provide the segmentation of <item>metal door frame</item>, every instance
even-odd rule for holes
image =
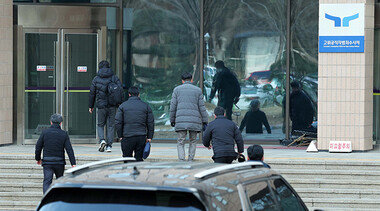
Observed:
[[[105,26],[97,29],[73,29],[51,28],[25,28],[19,25],[20,26],[15,26],[15,34],[17,38],[17,47],[16,51],[17,57],[17,71],[15,75],[17,79],[17,89],[16,93],[17,99],[17,115],[16,113],[17,122],[15,126],[17,129],[16,139],[18,144],[35,144],[36,139],[26,139],[25,134],[25,77],[26,71],[25,57],[26,49],[25,40],[26,34],[34,33],[45,34],[57,34],[57,41],[55,47],[55,52],[56,56],[55,63],[56,106],[56,112],[60,113],[64,116],[66,111],[65,111],[63,103],[67,103],[63,99],[65,96],[65,72],[68,73],[66,60],[65,59],[67,49],[65,39],[66,34],[97,34],[97,65],[101,59],[102,60],[106,58],[106,51],[107,29]],[[79,139],[76,141],[87,143],[95,139],[91,138],[89,139]],[[66,120],[66,124],[62,125],[64,130],[68,128],[68,121]],[[96,64],[97,69],[96,72],[99,70]],[[97,131],[96,136],[97,138]]]

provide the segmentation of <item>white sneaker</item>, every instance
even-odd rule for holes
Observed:
[[[100,145],[98,150],[101,152],[104,152],[105,146],[106,148],[106,144],[105,140],[101,140]]]
[[[106,148],[106,152],[111,152],[112,151],[110,146],[107,146]]]

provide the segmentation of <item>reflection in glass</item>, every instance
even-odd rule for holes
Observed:
[[[169,121],[169,106],[172,92],[175,86],[181,84],[181,74],[184,72],[190,72],[194,77],[194,84],[198,84],[199,78],[199,30],[200,10],[198,1],[184,1],[168,0],[164,1],[150,0],[139,1],[129,0],[123,0],[124,7],[133,9],[132,48],[132,85],[138,86],[141,90],[141,99],[149,103],[153,110],[155,117],[156,129],[155,138],[168,138],[173,137],[173,132],[166,131],[173,131]]]
[[[301,82],[302,89],[307,96],[309,97],[313,104],[313,108],[315,113],[314,118],[316,119],[317,106],[318,78],[318,32],[319,2],[314,0],[296,0],[291,2],[291,31],[292,35],[291,44],[292,48],[290,52],[290,64],[291,80],[296,80]]]
[[[51,115],[55,112],[56,101],[55,72],[55,41],[57,41],[57,34],[42,34],[26,33],[25,36],[25,112],[25,138],[38,138],[42,131],[44,129],[50,126],[49,120]]]
[[[241,93],[239,102],[233,108],[233,115],[232,120],[239,124],[246,113],[250,108],[251,101],[257,99],[260,103],[262,111],[266,113],[268,121],[272,128],[272,135],[264,134],[258,135],[246,134],[244,139],[257,138],[283,138],[282,128],[283,120],[282,106],[284,95],[284,84],[286,68],[284,55],[286,44],[286,0],[270,1],[262,1],[258,0],[246,1],[236,1],[206,0],[204,10],[204,32],[209,34],[210,38],[205,45],[209,45],[209,52],[205,55],[204,82],[204,93],[209,97],[213,80],[217,70],[215,69],[214,64],[217,60],[223,60],[228,68],[232,70],[237,76],[241,87]],[[212,100],[211,104],[207,105],[211,113],[218,101],[217,98]],[[206,64],[209,60],[209,66]]]

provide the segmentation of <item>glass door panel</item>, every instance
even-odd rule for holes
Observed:
[[[97,34],[64,34],[66,51],[66,58],[65,89],[64,99],[65,103],[65,116],[68,121],[66,121],[66,127],[70,135],[75,135],[76,138],[95,138],[96,134],[96,115],[90,114],[88,111],[88,96],[91,83],[97,72],[97,42],[98,44]]]
[[[38,138],[43,129],[50,126],[50,115],[56,112],[56,89],[55,76],[56,72],[55,63],[55,44],[57,40],[57,34],[35,33],[26,33],[25,36],[25,138],[29,139],[32,138]]]

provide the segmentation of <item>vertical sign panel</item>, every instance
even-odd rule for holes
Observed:
[[[364,52],[364,16],[365,18],[364,9],[365,4],[320,4],[319,11],[319,52],[323,53],[326,52]]]

